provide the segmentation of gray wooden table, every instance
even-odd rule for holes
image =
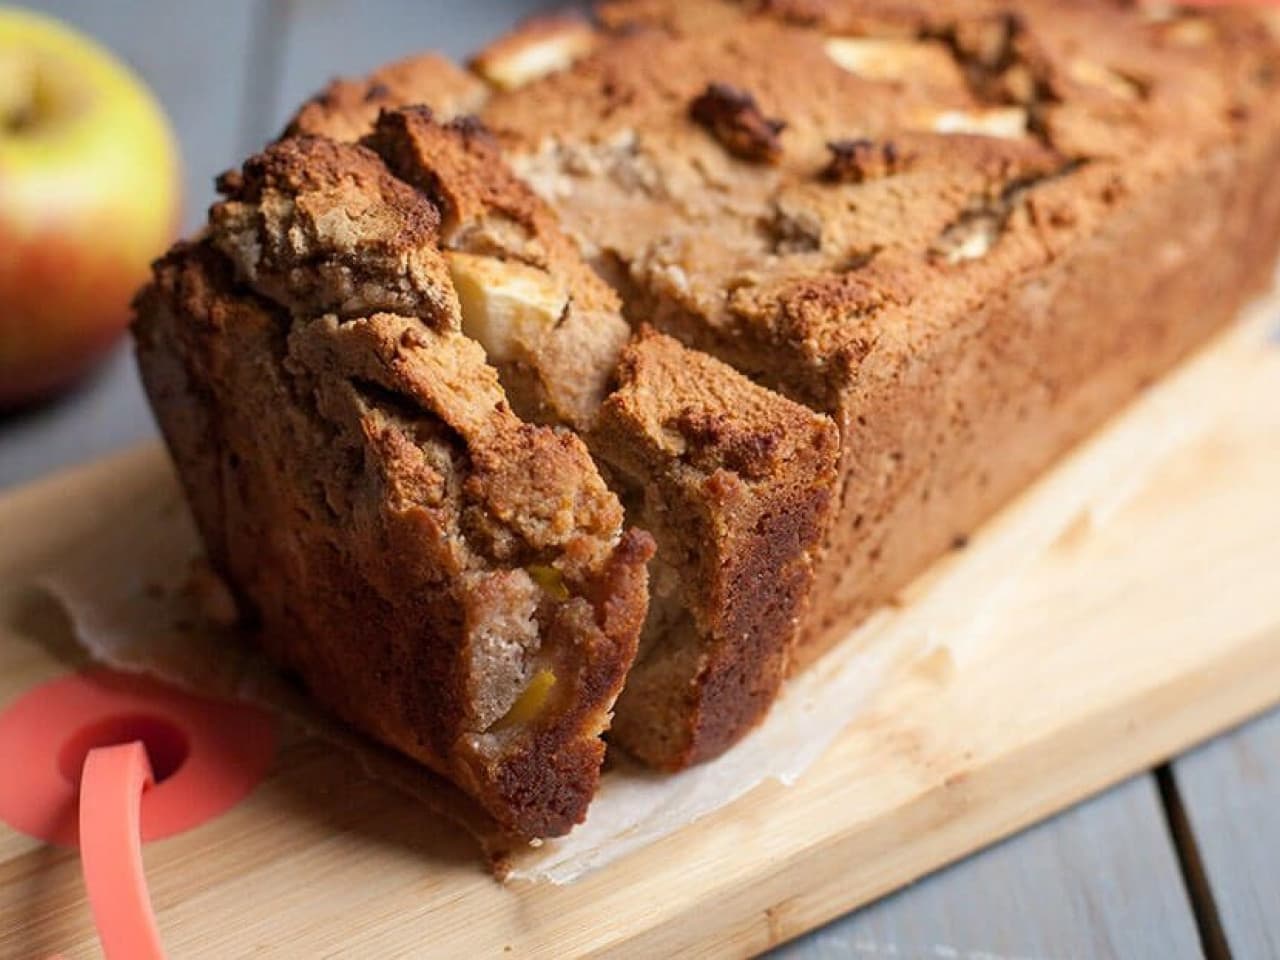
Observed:
[[[1277,712],[776,951],[787,960],[850,957],[950,960],[1231,957],[1265,960],[1280,958],[1280,719]],[[37,6],[82,27],[130,62],[160,95],[176,127],[186,160],[186,226],[195,226],[212,197],[212,177],[270,138],[295,104],[336,73],[360,73],[396,56],[431,47],[460,57],[521,16],[548,5],[544,0],[452,2],[445,0],[238,0],[177,4],[164,0],[42,0]],[[0,489],[155,434],[127,352],[121,349],[82,388],[57,403],[0,421]]]

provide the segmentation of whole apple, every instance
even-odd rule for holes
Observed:
[[[178,159],[174,139],[160,106],[131,70],[91,40],[51,18],[11,8],[0,8],[0,409],[14,407],[53,392],[85,373],[120,335],[128,322],[130,298],[146,277],[149,262],[170,243],[178,224]]]

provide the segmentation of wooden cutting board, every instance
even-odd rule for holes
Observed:
[[[321,743],[296,736],[284,743],[271,776],[246,801],[216,821],[145,848],[146,866],[163,936],[173,957],[422,956],[743,955],[783,941],[1017,830],[1280,701],[1280,349],[1236,345],[1200,378],[1195,389],[1205,401],[1228,394],[1223,422],[1165,462],[1146,485],[1100,526],[1083,519],[1023,573],[985,641],[962,661],[931,658],[892,685],[795,786],[767,783],[720,811],[571,885],[499,886],[482,868],[470,843]],[[150,447],[55,477],[0,499],[0,704],[81,662],[65,617],[54,602],[23,586],[53,555],[74,549],[80,532],[146,494],[166,467]],[[74,853],[41,845],[0,825],[0,957],[97,956]],[[995,522],[1029,509],[1024,497]]]

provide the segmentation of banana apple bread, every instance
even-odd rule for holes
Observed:
[[[620,293],[626,314],[723,359],[752,378],[835,418],[841,433],[839,503],[805,629],[813,653],[879,605],[1142,388],[1226,323],[1269,280],[1280,238],[1280,193],[1270,184],[1280,156],[1280,13],[1260,8],[1183,8],[1102,0],[956,0],[942,5],[909,0],[614,0],[597,6],[594,30],[564,19],[537,21],[492,44],[472,64],[492,88],[478,112],[521,177],[548,201],[598,272]],[[422,76],[416,94],[433,104],[432,78]]]
[[[139,304],[139,351],[146,382],[214,559],[262,620],[265,641],[343,715],[459,781],[516,833],[562,833],[580,814],[594,784],[601,727],[641,634],[609,737],[650,764],[671,769],[716,755],[764,715],[786,671],[840,637],[1150,382],[1222,327],[1269,280],[1280,237],[1280,19],[1270,11],[1041,0],[617,0],[599,5],[594,21],[542,18],[481,51],[467,71],[429,54],[332,85],[298,111],[281,141],[226,180],[207,234],[165,258]],[[524,523],[561,494],[573,505],[553,529]],[[426,528],[452,531],[449,553],[415,539]]]

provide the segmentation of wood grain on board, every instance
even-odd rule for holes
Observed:
[[[624,955],[742,955],[780,943],[1031,824],[1262,710],[1280,695],[1280,608],[1274,588],[1280,518],[1269,506],[1280,483],[1279,353],[1258,369],[1216,368],[1231,385],[1231,414],[1223,426],[1172,459],[1139,494],[1100,527],[1078,529],[1025,572],[989,638],[950,671],[919,670],[895,683],[795,786],[764,785],[723,810],[570,886],[500,887],[483,873],[463,840],[323,747],[300,740],[288,744],[271,779],[242,806],[198,830],[148,846],[147,861],[162,929],[174,955],[415,955],[434,949],[442,955],[561,957],[591,952]],[[0,558],[0,701],[65,667],[65,622],[18,587],[94,525],[146,497],[166,466],[155,450],[144,450],[27,488],[0,500],[0,528],[8,532]],[[54,949],[85,956],[92,938],[71,859],[0,830],[0,954]],[[1094,866],[1128,876],[1123,856],[1106,855]],[[1009,510],[1030,509],[1035,492]],[[1106,904],[1097,886],[1088,902]]]

